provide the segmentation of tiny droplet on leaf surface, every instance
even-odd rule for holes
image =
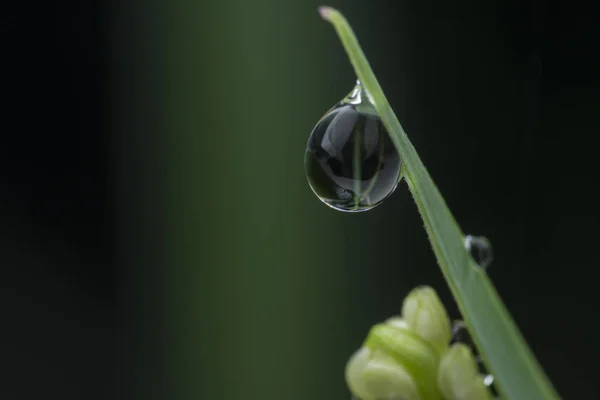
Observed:
[[[494,398],[499,396],[494,384],[494,376],[488,372],[482,358],[479,354],[465,322],[461,320],[457,320],[453,322],[452,329],[452,338],[449,344],[462,343],[469,347],[475,356],[475,358],[479,372],[482,376],[484,385],[489,388]]]
[[[481,268],[486,269],[490,265],[493,260],[493,248],[490,241],[486,238],[482,236],[477,236],[467,235],[464,242],[466,250],[470,253],[471,256],[475,261]]]

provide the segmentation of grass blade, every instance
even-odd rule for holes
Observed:
[[[332,23],[344,46],[359,80],[370,95],[404,163],[405,178],[425,225],[427,233],[440,267],[477,346],[495,380],[500,393],[507,399],[559,399],[558,395],[529,348],[486,274],[471,258],[464,246],[464,236],[442,197],[390,106],[351,28],[341,13],[329,7],[322,7],[318,9],[322,18]]]

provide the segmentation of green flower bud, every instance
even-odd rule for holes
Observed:
[[[399,329],[403,329],[410,330],[408,323],[403,319],[403,318],[396,316],[390,318],[385,321],[386,324],[394,327]]]
[[[420,400],[414,380],[401,365],[397,363],[390,357],[380,352],[372,350],[366,347],[361,347],[350,359],[346,368],[346,378],[347,384],[350,390],[354,395],[362,400],[381,400],[385,399],[404,400]]]
[[[478,371],[475,359],[469,347],[462,343],[458,343],[449,348],[443,355],[440,362],[437,380],[438,386],[445,399],[450,400],[491,400],[492,396],[485,384],[483,378]]]
[[[412,290],[403,302],[402,311],[402,316],[410,328],[419,336],[429,343],[441,354],[447,347],[451,338],[451,331],[450,322],[445,308],[434,290],[430,287],[423,286]]]
[[[362,347],[352,355],[346,365],[345,373],[345,377],[348,388],[354,395],[360,399],[369,399],[373,394],[369,392],[362,373],[371,358],[371,353],[369,349]]]
[[[394,324],[401,325],[402,319],[396,318],[386,323],[375,325],[371,330],[364,345],[377,354],[381,353],[389,357],[411,377],[416,385],[419,396],[418,398],[436,400],[440,398],[435,384],[439,360],[437,352],[431,345],[416,335],[409,329],[394,326]]]
[[[373,326],[361,349],[352,355],[346,367],[346,381],[352,393],[361,400],[442,400],[492,400],[491,394],[485,384],[484,377],[479,375],[474,357],[469,348],[461,343],[448,348],[451,335],[450,322],[445,309],[435,291],[429,287],[420,287],[410,292],[403,303],[402,315],[389,318],[384,323]]]

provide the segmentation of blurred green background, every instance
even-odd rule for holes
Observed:
[[[357,348],[367,331],[355,328],[371,321],[355,306],[375,300],[366,294],[373,291],[369,269],[386,251],[374,222],[384,218],[386,205],[367,215],[348,216],[333,212],[318,201],[308,187],[303,168],[303,154],[310,131],[323,113],[351,90],[355,78],[333,31],[316,13],[318,2],[278,1],[233,1],[208,3],[177,1],[155,5],[155,15],[147,15],[150,48],[133,68],[144,71],[148,80],[139,82],[150,93],[153,112],[148,123],[156,137],[150,138],[145,130],[138,137],[137,150],[150,159],[164,157],[154,171],[154,177],[140,193],[156,219],[162,222],[161,247],[139,251],[160,252],[166,263],[148,281],[152,288],[146,295],[161,304],[160,314],[148,317],[159,320],[166,331],[157,345],[165,362],[163,369],[168,382],[161,395],[152,384],[139,386],[143,398],[213,399],[270,399],[347,398],[343,370],[350,350]],[[356,16],[368,11],[367,3],[359,7],[343,2],[338,4]],[[401,295],[410,285],[400,283],[394,305],[398,310]],[[147,265],[141,264],[136,274],[148,274]],[[147,175],[145,159],[138,179]]]
[[[126,182],[140,182],[126,196],[134,201],[125,218],[139,218],[130,225],[153,231],[159,222],[160,232],[150,232],[157,246],[138,248],[148,258],[162,257],[161,268],[149,270],[147,263],[139,263],[132,276],[148,275],[147,286],[140,287],[143,309],[151,302],[161,313],[148,315],[148,324],[159,324],[165,331],[154,343],[164,364],[156,374],[167,377],[166,393],[157,392],[154,384],[139,386],[143,398],[214,399],[328,399],[348,397],[343,374],[345,362],[365,337],[369,325],[398,311],[404,294],[417,282],[403,277],[380,293],[373,275],[390,264],[411,267],[411,253],[397,259],[398,250],[415,240],[427,251],[426,239],[404,186],[384,205],[364,215],[346,215],[333,211],[319,202],[307,185],[302,161],[309,133],[323,113],[352,89],[356,78],[333,29],[317,16],[318,1],[256,1],[194,2],[177,0],[135,10],[135,19],[122,19],[116,41],[130,35],[122,55],[132,60],[131,70],[123,71],[128,81],[121,100],[127,112],[121,117],[129,121],[132,103],[138,103],[144,129],[134,129],[122,138],[130,146],[123,157],[128,169],[137,171]],[[366,2],[336,2],[348,14],[372,55],[383,51],[378,12]],[[408,230],[398,214],[404,207],[412,216]],[[366,312],[382,300],[389,300],[389,307],[380,307],[376,315]],[[435,272],[433,256],[423,255]],[[129,157],[134,152],[141,158],[134,164]],[[133,56],[125,52],[132,49],[141,52]],[[409,79],[400,72],[394,79]],[[440,276],[429,283],[442,283]],[[142,203],[146,212],[136,210]]]

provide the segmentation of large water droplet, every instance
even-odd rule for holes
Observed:
[[[465,238],[465,247],[469,252],[471,256],[479,266],[485,269],[490,265],[493,260],[493,248],[490,241],[486,238],[481,236],[477,236],[467,235]]]
[[[305,163],[306,173],[310,187],[320,200],[329,206],[339,211],[352,212],[366,211],[380,204],[393,193],[400,177],[401,160],[371,100],[358,81],[356,85],[349,95],[329,110],[316,125],[309,138],[305,155]]]
[[[494,398],[499,398],[494,383],[494,376],[488,372],[482,358],[479,354],[465,322],[461,320],[453,321],[451,344],[458,343],[463,343],[469,347],[475,356],[479,372],[483,377],[483,382],[490,390]]]

